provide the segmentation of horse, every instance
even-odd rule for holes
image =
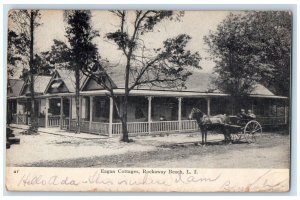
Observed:
[[[201,131],[202,137],[202,145],[205,145],[207,142],[207,131],[210,130],[220,130],[224,136],[225,143],[227,143],[231,142],[231,139],[230,132],[226,127],[225,125],[229,122],[229,117],[224,114],[220,114],[213,116],[208,116],[198,108],[193,108],[189,116],[190,119],[195,119]]]

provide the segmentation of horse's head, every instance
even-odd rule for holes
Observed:
[[[194,107],[191,111],[191,113],[189,115],[189,119],[199,119],[204,118],[202,117],[206,114],[204,113],[199,109]]]

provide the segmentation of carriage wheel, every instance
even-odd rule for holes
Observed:
[[[262,134],[262,128],[259,122],[255,121],[256,120],[252,120],[250,121],[245,125],[244,130],[244,137],[247,142],[250,143],[256,142],[258,136],[259,138]]]

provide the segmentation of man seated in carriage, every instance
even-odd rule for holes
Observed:
[[[256,118],[255,114],[252,112],[253,111],[249,109],[247,113],[246,114],[245,109],[241,109],[241,114],[240,112],[237,116],[238,119],[237,124],[241,124],[247,122]]]
[[[241,112],[238,114],[237,115],[238,118],[242,119],[246,119],[247,117],[247,113],[246,115],[245,109],[241,109]]]
[[[248,118],[253,119],[257,118],[256,117],[256,115],[252,112],[253,111],[249,109],[247,114],[248,116]]]

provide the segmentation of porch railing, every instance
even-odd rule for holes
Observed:
[[[283,116],[279,116],[281,117],[257,117],[256,121],[257,119],[258,123],[259,121],[261,125],[268,126],[272,125],[273,126],[279,125],[283,125],[287,123],[286,121],[287,119]]]
[[[148,123],[149,122],[128,122],[127,127],[129,134],[147,134],[169,132],[176,132],[180,131],[185,132],[189,131],[194,131],[198,130],[198,126],[196,120],[182,120],[181,123],[178,121],[156,121]],[[82,132],[86,132],[98,134],[103,134],[108,135],[109,131],[109,123],[105,122],[90,122],[85,120],[81,120],[80,127]],[[62,121],[62,129],[69,129],[74,131],[76,128],[76,120],[71,120],[71,124],[69,124],[69,118],[65,118],[60,121],[60,116],[49,116],[48,121],[48,127],[59,127]],[[278,117],[257,117],[256,120],[260,122],[262,126],[275,125],[282,125],[287,123],[287,119],[283,116]],[[117,135],[122,134],[122,123],[112,123],[112,134]],[[24,114],[20,114],[16,115],[13,115],[13,122],[18,121],[19,124],[26,124],[26,115]],[[44,127],[45,123],[45,118],[39,118],[39,125]],[[28,117],[27,121],[29,121]]]
[[[45,118],[38,118],[38,123],[39,127],[45,127]]]
[[[83,132],[89,132],[89,121],[83,121],[83,119],[80,123],[80,130]]]
[[[150,131],[153,132],[159,133],[160,132],[164,132],[179,131],[179,121],[160,121],[156,122],[151,122],[151,127]]]
[[[197,120],[182,120],[181,124],[182,128],[181,130],[185,131],[189,131],[198,130],[198,125],[196,121]]]
[[[60,116],[48,116],[48,127],[59,127],[60,125]]]
[[[64,118],[63,117],[62,122],[61,128],[65,130],[69,129],[69,118]]]
[[[149,126],[148,122],[128,122],[127,125],[128,133],[134,133],[138,134],[147,133],[149,132]],[[113,135],[117,135],[122,133],[122,123],[113,123],[112,126],[112,133]]]
[[[91,128],[90,132],[92,133],[101,134],[108,134],[109,127],[109,123],[93,122],[91,122]]]
[[[13,124],[16,124],[17,122],[17,116],[18,118],[17,114],[12,114],[12,118],[11,121],[12,119],[11,123]]]
[[[26,114],[18,114],[17,116],[18,120],[18,124],[26,125]]]
[[[81,130],[83,132],[88,132],[98,134],[108,134],[109,124],[110,123],[96,122],[91,122],[91,128],[89,128],[89,121],[81,121],[80,131]],[[71,120],[70,129],[70,130],[75,131],[76,129],[76,120]]]
[[[181,123],[181,129],[179,129],[179,121],[160,121],[150,122],[150,133],[156,133],[180,131],[194,131],[198,129],[198,126],[195,120],[183,120]],[[149,123],[147,122],[128,122],[127,125],[128,133],[131,134],[149,134]],[[113,123],[112,126],[112,133],[113,135],[117,135],[122,133],[122,124],[120,123]]]

